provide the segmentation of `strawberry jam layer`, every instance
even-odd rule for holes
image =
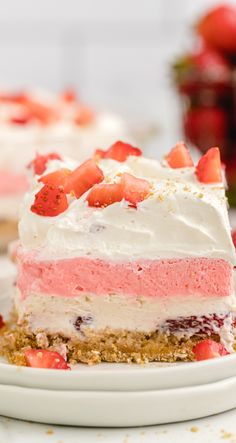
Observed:
[[[104,295],[113,293],[137,296],[161,297],[184,296],[224,297],[233,294],[233,268],[229,263],[222,259],[195,258],[181,259],[149,260],[126,262],[105,261],[100,259],[90,259],[84,257],[51,261],[40,261],[31,254],[20,254],[18,258],[19,264],[17,285],[23,297],[32,292],[71,297],[81,294],[89,294]]]

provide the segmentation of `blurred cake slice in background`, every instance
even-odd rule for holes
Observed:
[[[95,146],[101,148],[113,143],[117,138],[128,138],[128,130],[126,125],[120,117],[108,112],[96,112],[86,105],[80,102],[74,90],[67,90],[57,95],[41,91],[26,91],[18,92],[0,91],[0,250],[5,249],[9,241],[17,237],[17,224],[19,204],[27,187],[27,179],[25,175],[26,166],[34,156],[36,152],[43,155],[56,150],[59,154],[71,156],[79,162],[90,156]]]

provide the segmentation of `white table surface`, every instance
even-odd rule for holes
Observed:
[[[236,409],[226,413],[195,421],[174,424],[137,428],[108,429],[102,428],[82,428],[55,426],[31,423],[0,417],[0,442],[5,443],[102,443],[187,443],[191,442],[196,443],[223,443],[224,441],[230,443],[236,443]]]

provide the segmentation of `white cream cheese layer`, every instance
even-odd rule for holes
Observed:
[[[231,237],[224,187],[220,184],[214,185],[202,185],[196,178],[194,168],[174,169],[162,165],[158,162],[141,157],[130,157],[124,164],[111,160],[102,160],[99,165],[103,170],[106,183],[119,181],[121,172],[128,172],[138,177],[146,178],[151,184],[151,192],[149,197],[137,205],[137,209],[129,207],[128,203],[124,200],[104,208],[94,208],[88,207],[85,194],[78,200],[72,198],[68,210],[56,217],[45,217],[39,216],[30,211],[35,195],[41,187],[40,183],[35,183],[31,190],[25,197],[21,213],[19,228],[21,244],[26,249],[39,249],[42,259],[70,258],[80,256],[118,260],[153,259],[197,257],[222,258],[235,265],[235,252]],[[52,163],[48,166],[50,171],[58,168],[58,162]]]
[[[107,329],[132,331],[150,333],[163,328],[163,332],[168,333],[171,325],[165,321],[172,320],[179,321],[194,316],[196,320],[187,330],[171,331],[178,335],[186,335],[190,336],[199,331],[199,322],[202,316],[211,318],[212,313],[223,321],[224,325],[220,328],[216,320],[211,319],[210,326],[222,336],[222,341],[229,350],[232,343],[232,317],[231,313],[235,310],[235,301],[234,296],[213,298],[214,299],[190,297],[186,301],[186,297],[170,298],[132,297],[114,294],[105,296],[89,295],[82,295],[70,299],[63,297],[32,293],[23,300],[20,299],[19,292],[16,292],[15,301],[20,323],[27,319],[31,332],[38,332],[42,330],[49,334],[61,334],[68,337],[78,336],[85,326],[94,331],[99,331]],[[203,326],[207,326],[206,318]],[[179,323],[175,328],[180,327]]]

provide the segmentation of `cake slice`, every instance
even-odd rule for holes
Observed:
[[[235,298],[233,280],[233,271],[235,263],[235,250],[232,242],[218,147],[210,149],[195,166],[185,145],[181,142],[174,147],[162,163],[143,157],[141,150],[122,142],[117,142],[106,151],[97,150],[94,157],[76,168],[61,160],[50,160],[42,176],[36,176],[30,191],[25,196],[19,225],[20,245],[18,252],[18,273],[15,296],[18,325],[14,331],[5,333],[3,350],[13,362],[25,362],[24,357],[27,349],[27,362],[30,348],[58,352],[69,362],[94,363],[104,361],[111,362],[188,361],[233,353],[234,336]],[[11,334],[11,346],[6,342]]]

